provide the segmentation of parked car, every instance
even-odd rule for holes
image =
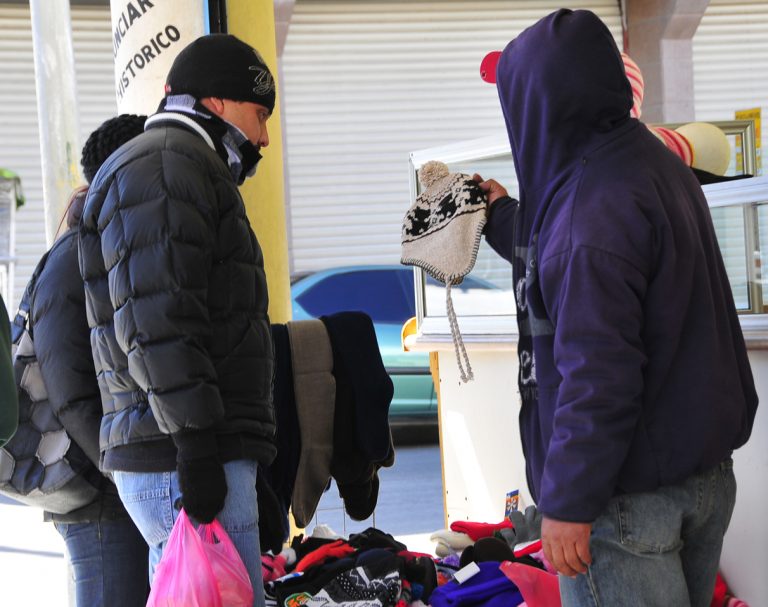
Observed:
[[[362,265],[332,268],[295,277],[291,288],[293,319],[298,320],[314,318],[340,311],[363,311],[372,318],[384,365],[394,382],[394,395],[390,410],[390,421],[392,425],[420,423],[435,424],[437,419],[437,406],[436,395],[429,369],[428,353],[403,351],[401,344],[401,330],[404,323],[416,314],[413,275],[413,268],[396,265]],[[466,278],[463,287],[494,288],[492,284],[472,278]],[[440,284],[428,278],[428,286]]]

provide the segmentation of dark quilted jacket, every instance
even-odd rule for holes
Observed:
[[[30,316],[34,334],[34,350],[51,407],[59,421],[92,464],[85,474],[92,485],[101,488],[92,503],[65,514],[46,513],[46,519],[62,522],[82,522],[123,518],[128,516],[121,502],[114,484],[98,473],[99,451],[99,426],[102,409],[89,340],[89,332],[86,320],[83,284],[78,272],[77,231],[70,230],[58,239],[51,250],[30,297]]]
[[[198,134],[177,125],[167,125],[150,129],[121,148],[106,161],[91,185],[80,229],[80,270],[85,282],[88,319],[104,409],[100,440],[104,469],[151,471],[174,469],[175,447],[168,434],[190,435],[198,431],[214,430],[221,460],[248,458],[267,464],[274,458],[275,421],[272,401],[273,349],[267,311],[268,297],[261,249],[249,224],[243,202],[226,164]]]

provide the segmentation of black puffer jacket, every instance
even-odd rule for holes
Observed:
[[[101,426],[102,468],[108,470],[147,471],[172,470],[175,466],[176,444],[193,445],[199,458],[217,452],[222,461],[246,458],[268,464],[274,457],[275,420],[272,402],[273,349],[267,312],[268,300],[262,252],[247,219],[243,202],[228,167],[201,135],[170,119],[161,126],[152,128],[122,147],[105,162],[91,184],[80,229],[80,271],[85,281],[88,318],[105,413]]]
[[[92,468],[85,473],[92,484],[101,490],[92,503],[66,514],[45,513],[45,519],[63,522],[87,522],[128,517],[113,483],[98,472],[99,454],[99,428],[102,412],[99,387],[96,380],[86,317],[83,283],[78,273],[77,232],[73,229],[63,235],[54,243],[30,297],[30,317],[34,332],[35,352],[52,409],[72,440],[79,446],[93,464]]]

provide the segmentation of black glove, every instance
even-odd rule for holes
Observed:
[[[224,506],[227,491],[227,486],[223,465],[219,460],[215,450],[215,438],[211,432],[199,431],[173,435],[177,448],[177,470],[182,497],[182,504],[188,515],[200,523],[211,523]]]
[[[223,466],[216,457],[206,457],[185,461],[177,462],[177,469],[182,497],[182,504],[188,515],[200,523],[211,523],[224,506],[227,490],[227,486]]]

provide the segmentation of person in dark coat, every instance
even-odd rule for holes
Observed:
[[[84,473],[100,490],[92,502],[66,514],[44,513],[45,520],[52,521],[65,542],[71,592],[71,603],[80,607],[94,607],[118,604],[126,607],[146,605],[148,592],[147,545],[123,506],[114,483],[99,472],[99,436],[102,411],[101,396],[95,372],[86,313],[84,286],[78,270],[77,231],[87,188],[80,188],[73,194],[63,219],[66,229],[54,243],[30,295],[30,323],[34,330],[35,352],[51,408],[72,440],[80,447],[93,466]],[[100,164],[123,143],[142,132],[145,117],[126,114],[107,120],[90,135],[83,149],[82,162],[86,179],[90,179]]]
[[[168,73],[165,96],[157,113],[148,118],[145,133],[125,145],[100,168],[90,188],[80,229],[79,251],[97,372],[102,390],[101,448],[103,469],[112,472],[123,502],[150,546],[150,569],[154,571],[181,505],[195,522],[220,521],[232,539],[252,578],[255,606],[264,605],[259,546],[256,478],[258,465],[268,466],[275,457],[275,417],[272,395],[274,361],[262,251],[247,218],[238,186],[253,173],[269,138],[266,123],[274,109],[276,90],[272,75],[258,52],[232,35],[214,34],[198,38],[180,52]]]
[[[0,295],[0,318],[3,322],[0,328],[0,448],[15,434],[18,423],[18,401],[16,384],[14,380],[11,351],[10,325],[4,321],[9,317],[4,301]]]
[[[630,117],[632,94],[616,44],[606,26],[591,12],[562,9],[545,17],[508,44],[497,65],[496,80],[520,187],[518,203],[493,179],[480,184],[490,197],[487,242],[512,264],[517,298],[519,385],[522,401],[520,424],[530,490],[543,516],[542,537],[545,554],[559,572],[563,605],[709,605],[725,534],[737,495],[730,454],[749,439],[758,402],[745,344],[706,200],[692,172],[637,120]]]

